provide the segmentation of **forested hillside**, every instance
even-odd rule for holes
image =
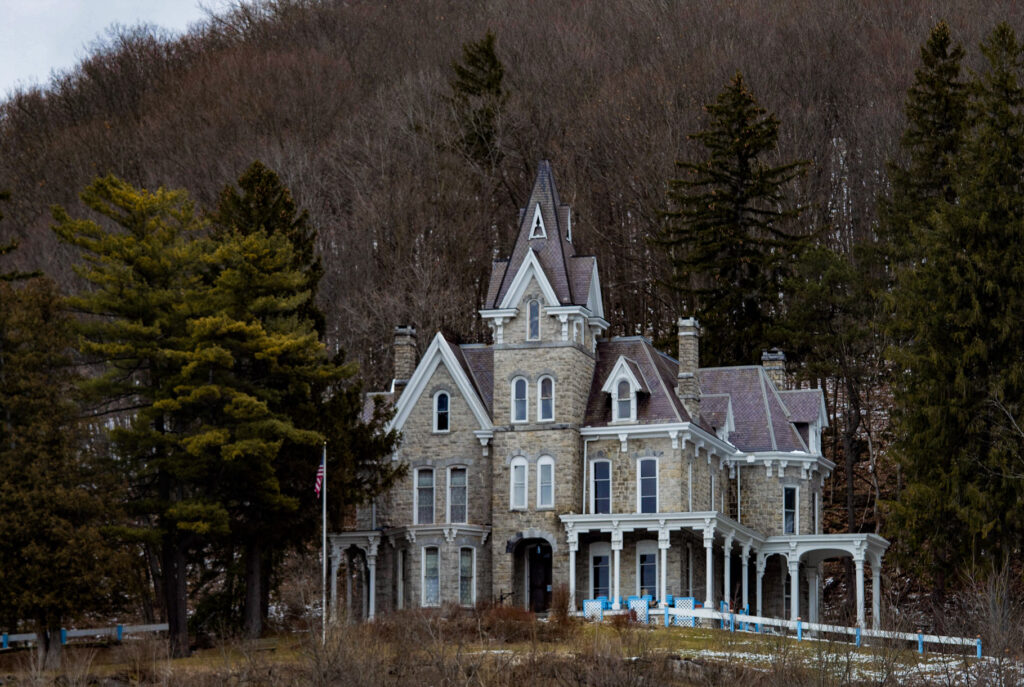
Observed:
[[[0,190],[11,192],[0,222],[0,246],[19,241],[0,271],[43,271],[68,293],[84,288],[71,266],[81,258],[52,231],[54,204],[76,217],[90,214],[78,195],[97,178],[113,174],[139,189],[184,189],[202,210],[213,213],[221,192],[257,159],[276,172],[308,216],[324,272],[316,293],[329,348],[344,351],[372,389],[391,378],[391,335],[395,324],[414,324],[424,335],[440,329],[458,340],[482,340],[489,335],[478,317],[492,258],[509,253],[515,222],[539,159],[551,159],[563,200],[573,207],[573,237],[581,252],[598,256],[611,335],[642,334],[664,341],[688,306],[672,284],[673,259],[660,242],[681,160],[700,160],[705,146],[692,135],[708,126],[708,107],[736,75],[780,125],[766,156],[776,166],[798,161],[801,172],[786,183],[800,232],[815,251],[786,282],[809,285],[788,306],[791,317],[772,334],[789,355],[794,382],[825,387],[832,427],[826,454],[837,463],[829,516],[831,529],[876,531],[882,527],[881,502],[897,498],[902,477],[885,452],[892,388],[884,351],[913,335],[878,325],[891,281],[849,286],[879,239],[879,205],[891,194],[890,162],[914,170],[905,136],[907,94],[922,63],[921,47],[940,19],[949,23],[953,42],[966,47],[962,76],[987,68],[978,47],[1000,22],[1024,29],[1024,4],[1012,2],[869,2],[798,0],[782,2],[441,2],[243,1],[178,38],[151,27],[114,27],[75,69],[38,88],[11,93],[0,106]],[[1013,420],[1021,409],[1000,395],[997,410]],[[888,255],[882,272],[906,257]],[[704,331],[710,341],[734,332]]]

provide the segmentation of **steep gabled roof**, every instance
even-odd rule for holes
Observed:
[[[609,394],[601,390],[620,358],[624,358],[632,371],[641,375],[647,387],[647,393],[640,394],[637,401],[637,423],[644,424],[690,422],[690,417],[675,394],[675,371],[669,373],[661,361],[661,356],[646,339],[639,337],[618,337],[609,341],[599,342],[597,348],[597,358],[584,425],[589,426],[605,426],[613,420]]]
[[[793,422],[811,424],[821,422],[822,427],[828,425],[827,413],[825,412],[824,399],[819,389],[796,389],[792,390],[783,390],[779,392],[783,402],[789,411]]]
[[[575,259],[575,250],[569,237],[571,218],[569,206],[561,204],[549,162],[543,159],[539,164],[536,178],[526,207],[521,210],[518,235],[510,258],[506,261],[494,261],[485,309],[500,308],[528,254],[532,251],[551,286],[559,305],[586,305],[593,271],[593,257]],[[535,231],[538,214],[544,226],[544,232]]]
[[[458,356],[486,408],[489,415],[493,418],[493,371],[494,367],[493,348],[482,344],[465,344],[452,348],[457,351]]]

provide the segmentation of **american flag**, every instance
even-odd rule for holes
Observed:
[[[317,497],[319,498],[322,489],[325,471],[325,466],[323,460],[322,460],[317,470],[314,491]]]

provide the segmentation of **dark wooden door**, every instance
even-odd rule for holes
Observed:
[[[544,612],[549,609],[551,602],[552,580],[552,554],[550,546],[545,542],[530,544],[528,550],[530,598],[530,608],[535,612]]]

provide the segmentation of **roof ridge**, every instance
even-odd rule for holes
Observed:
[[[646,345],[642,346],[643,350],[647,355],[656,375],[662,383],[661,386],[664,387],[664,393],[668,396],[675,396],[675,391],[674,387],[670,389],[664,382],[658,369],[657,363],[651,355],[651,349],[657,350],[652,343],[641,337],[643,341]],[[677,418],[680,422],[684,421],[675,402],[670,399],[670,405]],[[692,417],[688,418],[692,421]]]
[[[761,390],[764,407],[765,419],[771,443],[771,450],[775,451],[779,450],[775,435],[772,420],[771,411],[768,403],[768,399],[765,384],[766,375],[761,373],[758,377]]]

